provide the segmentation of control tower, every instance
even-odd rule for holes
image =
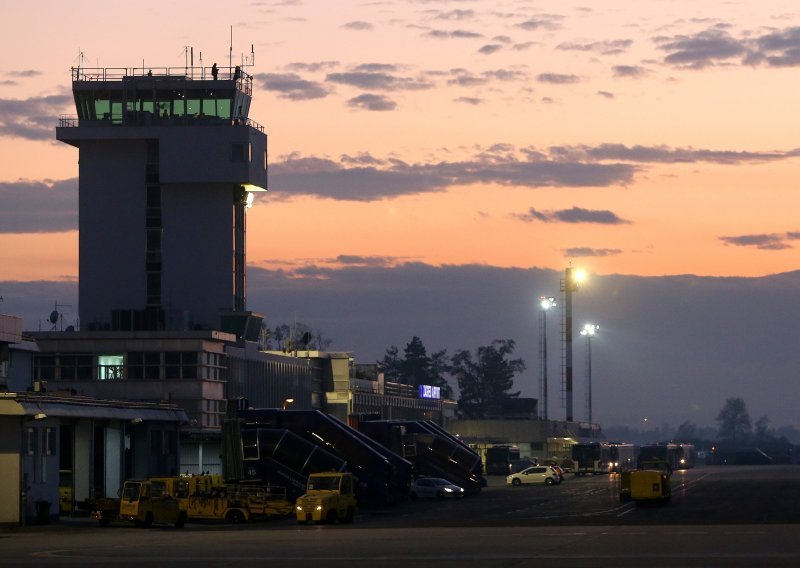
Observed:
[[[254,192],[267,190],[267,137],[262,127],[248,118],[252,94],[252,77],[240,68],[216,68],[204,67],[154,68],[72,68],[71,73],[77,117],[61,117],[56,133],[56,139],[79,148],[79,312],[81,331],[176,331],[198,329],[220,329],[248,337],[257,334],[261,319],[246,311],[245,213]]]

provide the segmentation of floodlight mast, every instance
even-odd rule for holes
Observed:
[[[580,282],[584,279],[583,271],[570,266],[565,269],[565,277],[559,284],[564,297],[563,312],[562,346],[563,350],[563,379],[562,386],[566,409],[566,422],[573,422],[573,373],[572,350],[572,293],[578,291]]]
[[[591,323],[586,323],[580,333],[580,334],[586,338],[586,360],[585,364],[586,386],[586,419],[588,424],[592,425],[592,374],[591,351],[591,339],[599,330],[599,325]]]
[[[543,420],[548,420],[548,380],[547,347],[546,320],[546,312],[550,309],[556,307],[556,301],[553,297],[540,296],[540,340],[539,344],[540,352],[540,418]]]

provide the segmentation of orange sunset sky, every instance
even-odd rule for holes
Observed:
[[[254,98],[250,115],[269,133],[270,193],[260,196],[248,214],[248,264],[294,271],[311,265],[331,267],[360,262],[387,266],[407,262],[563,269],[570,261],[598,274],[756,276],[796,270],[800,261],[798,96],[800,85],[800,6],[791,1],[491,1],[192,1],[119,3],[84,0],[61,2],[34,0],[5,5],[0,59],[0,280],[68,280],[77,278],[77,149],[54,141],[58,116],[73,115],[69,67],[183,67],[191,47],[195,66],[228,66],[232,28],[234,66],[254,48]]]

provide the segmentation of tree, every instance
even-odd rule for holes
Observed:
[[[314,330],[309,326],[300,322],[298,322],[292,325],[286,324],[277,325],[273,330],[267,330],[267,334],[266,345],[270,348],[286,351],[303,350],[317,350],[324,351],[333,343],[332,339],[325,338],[321,330]]]
[[[399,356],[399,349],[393,345],[388,348],[382,360],[377,362],[384,374],[384,380],[388,382],[400,382],[400,378],[402,373],[402,365],[403,361]]]
[[[479,347],[474,357],[472,353],[466,350],[459,350],[453,355],[451,373],[456,377],[460,391],[459,407],[465,418],[484,418],[489,415],[502,413],[503,401],[520,396],[519,391],[514,393],[509,392],[513,385],[513,376],[525,370],[525,362],[521,359],[506,359],[514,352],[515,342],[510,340],[495,340],[488,346]]]
[[[750,436],[751,430],[751,423],[744,399],[737,397],[732,397],[727,399],[725,405],[720,411],[716,419],[719,426],[719,434],[720,438],[726,438],[736,440],[743,440]]]
[[[429,378],[431,361],[427,354],[426,349],[420,338],[415,335],[407,345],[404,351],[404,359],[401,366],[402,371],[401,376],[401,382],[412,386],[427,385],[431,384]]]
[[[699,438],[697,425],[691,421],[687,420],[680,425],[676,431],[675,436],[676,440],[682,442],[694,442]]]

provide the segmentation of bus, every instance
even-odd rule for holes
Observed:
[[[487,475],[508,475],[512,473],[511,468],[511,463],[520,460],[520,450],[516,445],[503,444],[487,447],[485,451],[485,469]]]
[[[572,458],[574,466],[574,471],[576,475],[608,473],[612,461],[610,444],[602,442],[593,442],[591,443],[579,443],[572,446]]]
[[[609,473],[620,473],[634,469],[636,465],[634,448],[633,444],[614,442],[609,442],[610,454]]]
[[[638,463],[640,466],[643,461],[660,460],[667,462],[671,470],[689,469],[695,467],[696,453],[693,444],[663,443],[641,446],[639,454]]]

